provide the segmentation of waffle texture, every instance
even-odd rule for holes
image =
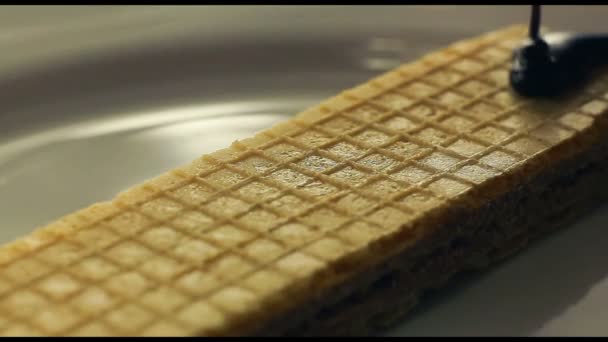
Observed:
[[[303,112],[292,119],[121,193],[112,202],[100,203],[67,216],[0,249],[0,335],[245,335],[293,308],[304,306],[311,300],[390,257],[411,247],[438,228],[454,207],[476,208],[561,159],[588,148],[604,129],[603,116],[608,106],[608,75],[603,75],[570,96],[551,101],[524,100],[512,94],[507,83],[512,49],[525,37],[526,29],[518,25],[462,41],[389,72]]]

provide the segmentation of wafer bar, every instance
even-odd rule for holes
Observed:
[[[123,192],[110,202],[99,203],[64,217],[0,249],[0,336],[118,336],[342,335],[371,334],[400,321],[428,289],[441,287],[459,272],[484,267],[522,249],[530,241],[585,213],[603,199],[607,189],[598,182],[607,166],[606,111],[608,104],[608,74],[603,73],[575,93],[555,99],[537,100],[519,98],[510,90],[507,78],[513,48],[525,37],[525,27],[513,26],[453,44],[342,93],[278,125]]]

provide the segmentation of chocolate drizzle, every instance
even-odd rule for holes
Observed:
[[[594,70],[598,67],[608,63],[608,35],[580,34],[556,34],[547,36],[547,41],[540,34],[540,22],[541,16],[540,5],[533,5],[529,31],[529,39],[525,42],[514,52],[512,68],[510,74],[510,82],[513,89],[521,95],[531,97],[541,97],[556,96],[575,88],[588,80]]]

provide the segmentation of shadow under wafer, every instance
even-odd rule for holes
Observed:
[[[604,287],[608,276],[608,256],[605,252],[608,235],[604,225],[608,220],[607,205],[603,206],[548,236],[540,239],[518,254],[484,271],[470,271],[455,277],[447,288],[433,291],[424,297],[418,306],[395,327],[380,333],[387,336],[543,336],[547,334],[542,328],[550,326],[564,336],[585,335],[600,336],[592,331],[602,328],[599,321],[592,322],[590,332],[583,334],[575,333],[576,329],[570,330],[568,322],[573,319],[567,314],[583,303],[596,300],[596,307],[603,306],[602,298],[596,298],[593,293],[594,287]],[[572,246],[585,246],[580,249]]]

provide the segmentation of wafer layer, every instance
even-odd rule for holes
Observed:
[[[0,249],[0,335],[217,335],[246,334],[269,321],[320,296],[385,259],[415,245],[421,238],[438,230],[456,207],[476,208],[561,159],[589,148],[605,127],[603,114],[608,106],[608,78],[603,75],[574,95],[551,101],[525,101],[511,94],[507,80],[512,49],[526,33],[522,27],[511,27],[452,45],[336,96],[286,122],[124,192],[111,202],[98,204],[68,216]]]

